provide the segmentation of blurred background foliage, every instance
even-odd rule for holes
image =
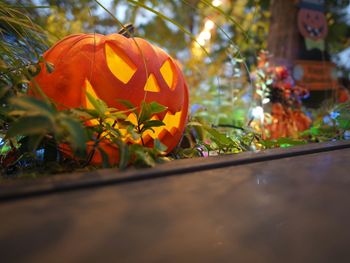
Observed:
[[[136,26],[136,36],[143,37],[167,50],[173,57],[178,58],[187,74],[194,103],[199,92],[201,98],[206,92],[211,100],[213,96],[209,90],[212,85],[225,87],[226,79],[234,85],[233,92],[238,94],[243,87],[241,81],[246,82],[246,67],[237,62],[234,58],[242,58],[250,70],[256,63],[256,59],[260,50],[267,49],[267,41],[269,30],[270,14],[269,9],[275,0],[219,0],[215,1],[203,0],[165,0],[161,1],[147,0],[132,1],[128,0],[112,0],[108,1],[82,0],[77,1],[61,0],[20,0],[14,1],[8,0],[4,2],[26,6],[40,5],[49,7],[27,10],[27,15],[47,32],[48,45],[51,45],[68,34],[84,32],[93,32],[105,34],[119,31],[120,26],[108,13],[101,9],[99,3],[107,8],[122,24],[131,23]],[[327,7],[327,17],[330,27],[329,34],[327,39],[330,53],[336,58],[337,54],[349,46],[350,42],[349,18],[348,0],[325,0]],[[156,14],[144,9],[141,5],[145,5],[169,18],[173,23],[166,21]],[[210,30],[199,39],[209,19],[215,23]],[[205,54],[193,40],[194,36],[207,50],[209,54]],[[179,25],[192,34],[192,38],[178,27],[174,23]],[[222,83],[211,79],[219,77]],[[238,76],[238,71],[244,76]]]

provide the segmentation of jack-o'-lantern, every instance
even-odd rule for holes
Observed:
[[[86,91],[95,97],[103,100],[111,107],[121,109],[125,108],[117,100],[128,100],[138,107],[144,99],[147,103],[153,101],[168,107],[167,111],[153,116],[152,119],[158,119],[164,122],[165,126],[154,128],[155,132],[150,131],[144,132],[143,139],[145,145],[152,146],[156,137],[167,147],[167,152],[171,151],[177,144],[181,138],[187,118],[188,108],[188,89],[183,75],[175,61],[163,50],[140,38],[128,38],[120,34],[101,35],[97,34],[75,34],[67,37],[60,41],[44,54],[44,59],[54,65],[54,71],[50,74],[45,67],[35,79],[43,91],[61,107],[84,107],[88,108],[91,106],[86,96]],[[132,114],[127,118],[131,120],[136,118]],[[111,147],[107,153],[112,154]]]
[[[300,32],[303,36],[303,37],[307,39],[311,39],[315,41],[321,40],[325,38],[328,32],[327,20],[323,12],[316,10],[309,9],[305,8],[303,8],[299,10],[298,15],[298,27]]]

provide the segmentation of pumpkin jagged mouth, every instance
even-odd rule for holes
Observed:
[[[179,127],[181,122],[182,115],[182,111],[179,111],[174,114],[172,112],[168,111],[167,111],[162,120],[158,115],[153,115],[150,120],[161,120],[165,125],[163,126],[151,128],[155,131],[149,130],[145,131],[142,136],[144,141],[146,142],[152,139],[157,139],[155,138],[161,139],[168,133],[169,133],[173,136],[179,131]],[[131,122],[132,124],[137,125],[137,119],[135,113],[131,113],[127,116],[126,120]],[[134,142],[135,142],[135,141],[128,137],[127,141]],[[121,132],[124,133],[123,129],[121,129]],[[137,141],[136,141],[137,144],[139,142]]]
[[[145,131],[142,136],[144,143],[147,143],[156,139],[162,140],[161,139],[168,134],[174,137],[176,133],[179,132],[182,115],[183,111],[179,111],[174,114],[169,111],[167,111],[162,120],[158,115],[153,115],[150,120],[161,120],[165,125],[158,127],[154,127],[150,130]],[[116,124],[114,119],[108,119],[106,120],[110,125],[114,125],[115,128],[119,129],[119,131],[125,138],[124,140],[129,143],[141,143],[141,139],[134,140],[131,135],[128,135],[129,132],[124,128],[119,128],[117,122]],[[137,127],[137,118],[135,113],[130,113],[125,120],[128,121]],[[96,119],[88,120],[88,125],[98,125],[98,121]],[[108,138],[110,135],[103,134]]]
[[[316,38],[318,37],[323,33],[324,27],[322,27],[316,28],[311,26],[304,23],[303,25],[305,30],[306,30],[311,37],[315,37]]]
[[[142,135],[142,139],[145,144],[147,144],[155,139],[162,140],[167,135],[171,136],[175,136],[180,130],[180,126],[182,115],[182,111],[177,112],[174,114],[169,111],[168,110],[161,121],[165,124],[159,127],[154,127],[150,130],[145,131]],[[141,144],[141,138],[137,139],[138,140],[133,139],[131,134],[124,128],[119,128],[117,123],[115,123],[115,120],[110,118],[106,120],[110,125],[114,125],[114,128],[117,128],[124,138],[123,140],[128,143],[134,143]],[[125,120],[131,123],[136,126],[137,124],[137,119],[135,113],[130,113]],[[87,125],[97,125],[100,123],[95,119],[87,121]],[[150,120],[161,120],[157,115],[153,115]],[[109,138],[109,135],[104,132],[101,137]]]
[[[160,140],[168,134],[174,136],[180,130],[180,126],[183,116],[183,111],[181,110],[173,113],[168,109],[165,114],[164,112],[157,114],[153,115],[150,120],[161,120],[164,124],[164,126],[156,127],[152,127],[153,130],[148,130],[144,132],[142,136],[142,140],[146,143],[151,142],[156,138]],[[135,143],[141,143],[141,139],[135,140],[129,135],[127,130],[123,128],[119,128],[121,134],[126,137],[125,140],[126,142]],[[98,97],[93,88],[90,82],[86,78],[85,83],[85,90],[91,95],[96,98]],[[125,120],[128,121],[137,127],[137,117],[134,113],[130,113]],[[85,95],[85,104],[87,109],[93,109],[93,105],[89,101]],[[118,129],[118,125],[113,118],[105,120],[111,125],[115,125],[114,127]],[[98,125],[98,121],[95,119],[88,121],[88,125]],[[108,135],[105,137],[108,138]]]

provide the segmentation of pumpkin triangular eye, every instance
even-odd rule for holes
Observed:
[[[111,47],[110,45],[106,44],[105,46],[105,50],[106,60],[108,67],[115,77],[125,84],[128,83],[134,74],[136,72],[137,68],[133,62],[124,54],[120,50],[118,53],[118,50]]]
[[[174,90],[176,86],[177,75],[175,69],[174,71],[174,66],[170,60],[169,58],[168,60],[166,60],[162,66],[161,65],[160,71],[163,77],[169,88],[169,89]]]
[[[158,83],[154,75],[154,74],[151,73],[148,78],[144,88],[145,91],[156,92],[160,92],[160,88]]]

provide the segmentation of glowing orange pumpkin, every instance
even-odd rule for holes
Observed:
[[[45,60],[53,64],[55,70],[50,74],[44,66],[35,80],[46,94],[46,95],[54,100],[61,108],[68,107],[83,107],[90,108],[91,106],[86,96],[86,91],[96,97],[105,101],[109,106],[121,109],[125,108],[118,101],[118,99],[127,100],[138,106],[144,100],[148,102],[155,101],[168,107],[167,111],[152,117],[163,121],[166,125],[154,129],[155,133],[148,131],[143,135],[143,140],[147,146],[153,146],[153,140],[157,138],[168,147],[168,153],[176,146],[181,138],[187,117],[188,109],[188,89],[181,71],[173,59],[163,50],[140,38],[127,38],[119,34],[102,35],[98,34],[75,34],[67,37],[60,41],[44,54]],[[129,115],[130,120],[134,120],[136,116]],[[113,152],[109,149],[108,153]]]

